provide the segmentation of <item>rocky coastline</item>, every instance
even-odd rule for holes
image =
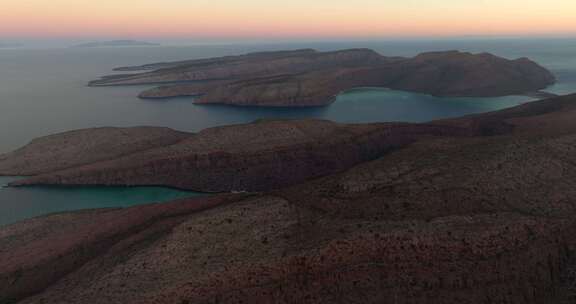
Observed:
[[[139,97],[145,99],[161,99],[194,96],[197,104],[225,104],[245,106],[267,106],[290,107],[323,106],[331,104],[339,93],[359,87],[380,87],[446,97],[489,97],[511,95],[522,95],[542,90],[555,82],[554,74],[527,58],[511,60],[486,53],[476,54],[454,51],[423,53],[412,58],[392,57],[383,56],[370,49],[355,49],[327,52],[304,49],[302,50],[252,53],[246,55],[153,64],[133,67],[123,67],[116,70],[140,73],[109,76],[90,82],[89,86],[113,86],[147,84],[163,84],[158,87],[142,92]]]

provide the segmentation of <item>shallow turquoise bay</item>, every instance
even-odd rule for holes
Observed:
[[[145,203],[161,202],[180,198],[202,196],[202,194],[193,193],[158,187],[139,187],[135,188],[123,187],[86,187],[70,188],[48,187],[14,188],[1,187],[0,192],[0,226],[24,219],[46,214],[72,210],[100,208],[123,207],[128,207]],[[16,179],[11,177],[0,177],[0,186]]]

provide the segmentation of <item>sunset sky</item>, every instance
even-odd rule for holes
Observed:
[[[99,0],[91,1],[69,0],[2,0],[0,7],[0,37],[17,38],[35,37],[39,38],[62,37],[234,37],[272,37],[276,38],[313,37],[402,37],[425,36],[498,35],[576,35],[576,0],[319,0]]]

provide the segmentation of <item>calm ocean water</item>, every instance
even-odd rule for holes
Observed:
[[[102,88],[85,87],[88,81],[110,73],[114,67],[164,61],[220,56],[255,51],[312,47],[321,50],[331,50],[356,47],[369,47],[389,56],[411,56],[420,52],[456,49],[475,52],[487,51],[507,58],[529,57],[553,71],[559,79],[559,83],[547,90],[559,94],[576,93],[576,40],[563,39],[529,40],[508,40],[397,41],[381,42],[315,43],[297,44],[131,48],[75,49],[34,49],[0,50],[0,153],[7,152],[25,144],[36,137],[72,129],[105,126],[131,126],[142,125],[165,126],[181,130],[194,131],[213,126],[248,122],[261,118],[321,118],[344,122],[405,121],[417,122],[501,109],[530,101],[528,97],[514,96],[495,98],[437,98],[425,95],[379,89],[362,89],[342,94],[335,104],[328,107],[308,109],[246,108],[225,106],[199,106],[191,104],[191,99],[184,98],[168,101],[143,101],[135,97],[145,86]],[[73,209],[119,206],[165,200],[193,194],[169,189],[149,188],[44,188],[14,189],[0,188],[0,225],[36,215]],[[7,178],[0,178],[0,184],[7,182]]]

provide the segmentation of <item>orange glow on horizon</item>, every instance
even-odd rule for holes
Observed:
[[[356,0],[317,0],[311,1],[297,0],[272,2],[261,0],[223,0],[217,1],[197,0],[193,1],[181,0],[102,0],[90,2],[71,0],[4,0],[0,10],[0,36],[15,37],[120,36],[137,36],[264,37],[353,37],[410,36],[513,35],[576,34],[576,0],[425,0]]]

